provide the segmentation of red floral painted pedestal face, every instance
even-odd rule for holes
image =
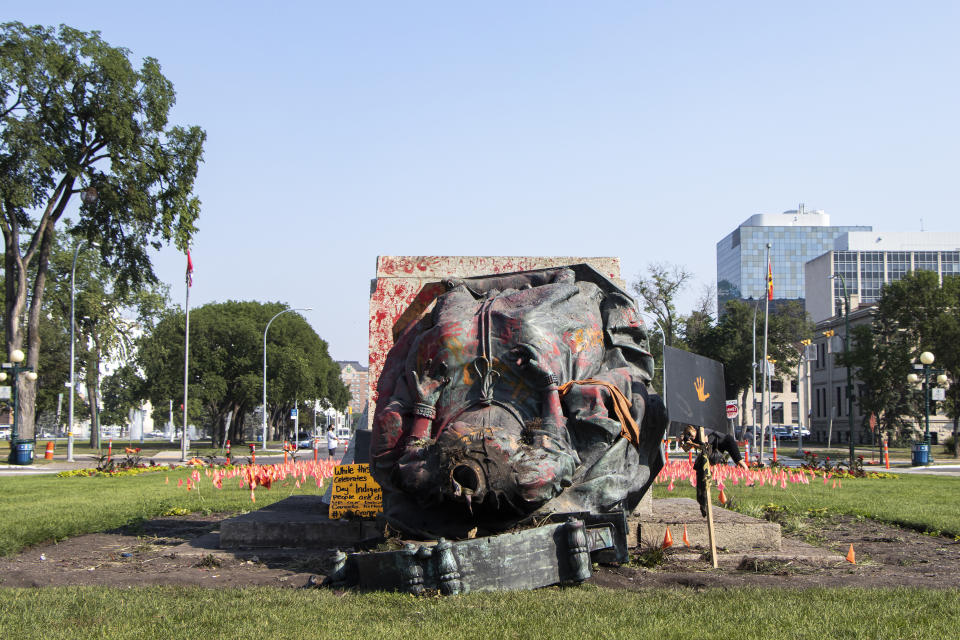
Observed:
[[[464,537],[474,528],[480,534],[505,530],[530,517],[555,513],[633,510],[663,464],[660,445],[667,423],[662,401],[647,388],[654,369],[645,331],[631,298],[593,267],[582,265],[445,281],[430,291],[435,299],[432,311],[406,326],[387,355],[379,380],[371,449],[373,474],[384,490],[385,515],[392,526],[413,535]]]

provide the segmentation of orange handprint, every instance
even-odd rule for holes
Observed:
[[[704,389],[705,385],[703,377],[697,377],[695,381],[695,386],[699,400],[703,402],[710,397],[710,393],[704,393]]]

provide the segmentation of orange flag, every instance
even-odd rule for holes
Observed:
[[[669,527],[667,527],[665,533],[662,545],[662,549],[667,549],[673,545],[673,541],[671,533]]]

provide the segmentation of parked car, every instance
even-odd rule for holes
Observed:
[[[792,435],[792,428],[782,425],[772,426],[772,430],[775,437],[779,439],[790,439],[796,437]]]
[[[313,449],[316,445],[317,447],[320,440],[312,436],[307,436],[300,439],[296,444],[297,449]]]

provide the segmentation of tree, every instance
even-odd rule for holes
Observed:
[[[69,378],[69,334],[64,325],[65,317],[60,314],[45,301],[43,310],[39,319],[40,347],[39,364],[37,368],[38,378],[36,382],[37,393],[36,410],[38,417],[43,414],[51,414],[56,411],[58,404],[58,396],[64,392],[64,384]],[[0,273],[0,308],[2,308],[5,288],[4,276]]]
[[[696,341],[702,332],[709,330],[714,320],[716,290],[710,285],[704,285],[694,308],[689,315],[682,317],[683,331],[683,342],[689,345]]]
[[[838,361],[843,365],[852,367],[860,384],[856,399],[860,413],[867,422],[871,414],[877,417],[879,428],[895,440],[900,440],[915,425],[920,407],[916,395],[906,384],[906,377],[911,371],[911,342],[907,335],[890,327],[880,328],[888,320],[875,317],[873,325],[860,325],[851,328],[851,347],[849,358],[842,353],[837,354]]]
[[[7,351],[26,348],[26,365],[37,368],[40,355],[40,321],[55,232],[74,196],[84,194],[77,223],[65,226],[73,237],[99,241],[102,260],[116,276],[119,289],[156,281],[148,251],[167,241],[184,250],[194,232],[200,202],[192,194],[205,136],[199,127],[168,126],[168,114],[176,99],[173,87],[154,58],[145,58],[139,71],[131,64],[129,51],[107,45],[96,31],[87,33],[62,25],[55,29],[12,22],[0,25],[0,226],[4,239],[5,300],[4,332]],[[18,391],[22,414],[21,436],[33,436],[36,387],[23,377]]]
[[[131,358],[134,341],[137,336],[150,331],[156,318],[168,305],[168,286],[157,283],[143,282],[131,287],[120,286],[110,269],[90,251],[75,252],[75,247],[68,244],[70,238],[57,233],[50,260],[50,285],[45,304],[50,316],[61,319],[62,343],[65,349],[67,374],[64,380],[69,380],[69,320],[71,309],[71,273],[75,273],[74,283],[78,371],[83,371],[92,426],[90,436],[91,447],[99,447],[101,416],[101,372],[105,363],[110,362],[126,364]],[[108,422],[126,423],[126,411],[117,405]],[[77,258],[76,269],[72,269],[74,254]]]
[[[270,318],[287,307],[279,303],[229,302],[208,304],[191,311],[190,326],[189,411],[192,416],[201,416],[211,428],[214,443],[219,444],[228,438],[235,442],[244,442],[243,419],[261,404],[262,383],[263,331]],[[299,314],[289,313],[276,318],[268,335],[268,415],[271,426],[287,424],[286,417],[297,401],[326,398],[332,406],[343,410],[349,399],[349,392],[339,377],[339,368],[329,356],[326,344]],[[182,397],[185,314],[178,310],[166,314],[157,324],[152,334],[139,342],[137,361],[143,373],[144,392],[161,413],[169,398]]]
[[[753,380],[754,305],[738,300],[727,301],[724,313],[715,324],[702,327],[689,343],[692,352],[720,361],[724,366],[725,381],[728,399],[742,396],[741,406],[746,406],[747,394]],[[800,301],[781,301],[771,311],[768,323],[768,355],[777,362],[777,368],[793,376],[799,361],[799,342],[812,334],[813,327]],[[757,358],[762,359],[762,334],[757,337]],[[758,335],[762,330],[763,314],[757,317]]]
[[[672,347],[682,331],[675,304],[676,297],[686,286],[693,275],[683,267],[666,263],[650,263],[647,267],[647,276],[639,275],[632,285],[634,292],[638,295],[642,310],[653,315],[659,322],[665,335],[665,344]]]
[[[140,408],[146,396],[143,380],[139,377],[136,367],[131,364],[125,364],[116,369],[113,373],[103,379],[100,390],[103,403],[100,416],[104,424],[123,424],[128,418],[130,410]]]
[[[906,377],[922,351],[932,351],[936,357],[935,367],[947,369],[950,383],[947,393],[946,409],[954,420],[955,444],[957,439],[960,393],[958,378],[960,371],[960,276],[944,276],[941,283],[937,273],[921,270],[909,273],[900,280],[886,284],[883,288],[871,326],[852,329],[853,344],[849,359],[841,358],[841,362],[854,368],[857,378],[863,381],[863,388],[857,399],[862,415],[876,414],[885,430],[894,438],[903,438],[912,426],[920,423],[923,417],[923,401],[919,394],[907,387]]]

